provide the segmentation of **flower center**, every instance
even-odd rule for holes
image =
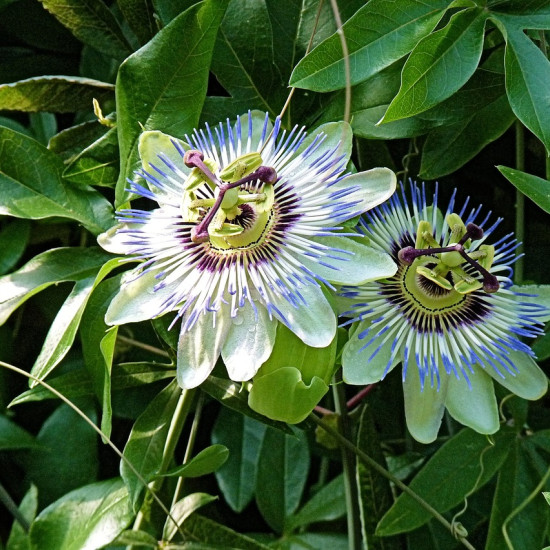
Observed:
[[[192,150],[185,153],[184,162],[192,170],[187,179],[182,205],[183,218],[187,221],[198,222],[191,232],[192,242],[199,243],[209,241],[213,248],[224,250],[249,247],[261,241],[272,220],[272,213],[274,202],[274,184],[277,180],[277,175],[273,167],[263,166],[260,153],[248,153],[237,158],[216,175],[217,167],[215,162],[210,159],[205,159],[200,151]]]
[[[455,291],[460,295],[468,294],[481,288],[489,294],[499,290],[499,283],[495,275],[489,273],[494,257],[494,246],[482,245],[476,250],[470,251],[472,239],[477,240],[483,236],[483,230],[472,222],[465,226],[460,217],[455,214],[449,214],[446,219],[451,232],[450,244],[443,248],[434,237],[431,225],[426,221],[421,221],[418,226],[415,247],[409,246],[401,249],[398,254],[399,260],[412,268],[409,272],[416,282],[413,286],[413,278],[408,281],[408,289],[415,287],[415,291],[431,298],[445,295],[449,297]],[[482,282],[472,275],[473,270],[478,272],[482,277]],[[433,284],[448,293],[435,292]]]

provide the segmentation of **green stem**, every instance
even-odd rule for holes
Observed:
[[[171,421],[168,432],[163,452],[161,463],[158,474],[166,472],[173,458],[175,449],[180,437],[195,394],[195,390],[182,390]],[[140,530],[146,519],[146,515],[145,511],[149,506],[146,500],[136,516],[132,530]],[[149,484],[150,493],[158,494],[165,478],[159,477]]]
[[[0,366],[17,373],[41,385],[67,405],[77,414],[100,436],[122,461],[124,461],[137,478],[150,493],[152,498],[156,501],[160,508],[175,522],[176,520],[172,517],[170,512],[156,493],[152,492],[144,478],[136,468],[123,454],[113,442],[109,438],[86,414],[64,395],[46,382],[27,372],[15,366],[0,360]],[[178,530],[183,538],[184,534],[179,526]]]
[[[426,510],[452,533],[454,532],[452,525],[436,510],[428,503],[406,485],[364,452],[357,447],[337,430],[328,424],[322,419],[311,413],[308,418],[323,429],[335,439],[337,440],[340,445],[346,448],[356,455],[364,464],[376,471],[394,484],[405,493],[409,495],[419,505]],[[458,539],[464,546],[470,550],[476,550],[466,538],[459,536]]]
[[[341,449],[344,477],[347,515],[348,539],[348,545],[350,550],[361,550],[362,546],[362,537],[359,513],[358,496],[356,481],[356,471],[355,456],[349,449],[342,446]],[[351,434],[352,430],[350,419],[347,412],[346,401],[344,391],[344,387],[340,379],[335,378],[334,382],[332,385],[336,412],[339,416],[339,428],[342,435],[346,440],[351,440],[352,436]]]
[[[193,421],[188,439],[187,445],[183,461],[183,464],[187,463],[190,459],[192,454],[200,420],[204,399],[204,395],[201,391],[199,394],[195,410]],[[179,477],[177,482],[172,501],[172,508],[180,498],[180,494],[183,488],[184,477]]]
[[[0,482],[0,501],[20,525],[23,530],[28,534],[30,527],[29,523],[20,511],[16,504],[11,497],[2,484]]]
[[[518,190],[516,190],[516,212],[515,235],[520,245],[517,251],[519,254],[523,252],[523,244],[525,236],[525,228],[524,195]],[[515,125],[516,141],[516,168],[524,172],[524,153],[525,149],[524,140],[524,129],[522,123],[518,120]],[[515,274],[514,279],[516,284],[523,282],[524,266],[524,257],[519,257],[516,262],[514,270]]]
[[[331,5],[335,22],[337,28],[336,33],[339,35],[343,57],[345,78],[345,104],[343,120],[348,123],[351,118],[351,75],[348,46],[345,34],[343,30],[343,24],[340,15],[337,0],[331,0]]]

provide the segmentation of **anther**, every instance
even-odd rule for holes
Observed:
[[[482,228],[473,223],[468,223],[466,227],[466,232],[462,238],[460,239],[459,244],[463,244],[469,239],[478,240],[482,238],[484,233]]]

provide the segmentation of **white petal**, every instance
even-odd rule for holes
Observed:
[[[359,242],[351,238],[335,236],[312,238],[311,240],[322,245],[337,249],[342,249],[349,253],[334,252],[332,255],[343,259],[326,258],[320,254],[317,261],[307,256],[303,255],[298,258],[307,268],[324,279],[336,284],[356,285],[379,279],[393,276],[397,270],[397,266],[388,254],[372,248],[365,243]],[[330,264],[332,268],[322,264]]]
[[[97,238],[98,244],[107,251],[114,254],[131,254],[133,247],[128,244],[128,236],[124,231],[129,228],[129,224],[117,224],[105,232],[100,234]]]
[[[188,331],[181,331],[178,343],[177,358],[177,379],[180,386],[185,389],[197,387],[206,379],[214,367],[227,337],[231,324],[231,319],[229,313],[229,308],[222,307],[215,315],[211,312],[203,313],[199,316],[194,326]],[[186,323],[184,317],[182,325]]]
[[[475,374],[469,374],[472,389],[462,377],[459,381],[453,376],[449,376],[449,380],[445,405],[452,417],[462,424],[484,434],[492,434],[499,430],[499,422],[498,407],[494,391],[492,379],[484,372],[480,368],[476,368]]]
[[[383,378],[391,356],[391,349],[394,338],[389,338],[388,341],[381,345],[381,338],[373,338],[375,333],[366,335],[362,340],[358,336],[369,327],[370,323],[366,321],[358,323],[357,328],[350,337],[349,341],[345,344],[342,355],[343,378],[346,383],[360,385],[364,385],[377,382]],[[398,353],[388,368],[388,372],[400,361],[400,357]]]
[[[221,353],[230,378],[235,381],[241,381],[248,380],[254,376],[260,367],[271,355],[275,341],[277,321],[269,318],[269,314],[263,305],[258,303],[255,312],[251,304],[247,301],[244,307],[240,308],[236,318],[233,318],[229,332]]]
[[[331,343],[337,328],[335,313],[320,288],[312,284],[303,287],[296,291],[300,293],[305,302],[296,307],[281,296],[277,296],[272,299],[273,304],[276,309],[271,312],[291,330],[306,344],[313,347],[326,347]]]
[[[154,287],[160,282],[154,276],[159,271],[149,271],[128,283],[124,282],[136,277],[137,270],[131,270],[123,279],[120,291],[115,296],[111,302],[105,316],[105,322],[110,325],[120,325],[125,323],[136,322],[151,319],[165,312],[164,305],[165,301],[173,295],[177,286],[177,282],[154,291]]]
[[[390,169],[383,167],[380,167],[350,175],[340,180],[329,188],[331,193],[342,189],[348,189],[354,187],[358,188],[346,196],[346,201],[351,202],[357,201],[359,204],[355,205],[354,209],[357,214],[365,212],[381,204],[391,197],[395,191],[397,181],[396,176]]]
[[[439,391],[436,382],[432,388],[428,379],[421,390],[419,373],[414,360],[410,360],[407,375],[403,384],[406,422],[411,435],[418,441],[422,443],[431,443],[436,439],[441,423],[444,411],[449,376],[442,375]]]
[[[523,352],[511,350],[508,356],[519,372],[516,372],[515,376],[505,371],[505,378],[500,377],[493,369],[487,367],[486,372],[493,377],[496,381],[515,394],[525,399],[532,400],[538,399],[546,393],[548,386],[548,378],[540,368],[532,357]]]

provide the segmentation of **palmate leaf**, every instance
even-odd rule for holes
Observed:
[[[222,23],[216,43],[212,65],[212,69],[217,78],[231,97],[208,96],[200,120],[210,123],[216,123],[243,113],[250,109],[258,109],[275,117],[279,112],[289,93],[288,86],[291,71],[298,59],[304,56],[313,32],[313,46],[335,31],[334,17],[329,3],[320,3],[316,0],[294,0],[290,2],[281,2],[277,0],[265,0],[258,2],[243,2],[239,0],[232,0]],[[303,96],[296,94],[293,100],[292,114],[298,119],[303,111],[311,105],[314,95]],[[363,5],[362,0],[348,0],[339,6],[341,15],[344,21]]]
[[[445,27],[433,33],[421,40],[411,53],[403,68],[400,90],[390,105],[381,122],[388,122],[412,116],[428,109],[454,94],[473,74],[478,65],[482,53],[486,12],[481,8],[471,8],[456,13]]]
[[[101,103],[106,100],[114,98],[114,85],[82,77],[45,76],[32,78],[11,83],[0,85],[0,110],[13,110],[29,112],[47,111],[51,113],[56,112],[60,113],[73,112],[83,109],[92,109],[92,99],[96,99]]]
[[[138,139],[142,130],[160,130],[176,137],[182,137],[197,125],[206,93],[210,63],[217,31],[229,0],[205,0],[184,11],[142,48],[126,59],[119,69],[116,87],[117,111],[117,127],[119,140],[121,165],[116,191],[117,206],[127,200],[127,178],[132,178],[135,170],[139,168]]]
[[[111,205],[103,196],[92,188],[85,186],[73,187],[62,180],[63,163],[60,158],[35,140],[6,128],[0,127],[0,214],[23,218],[38,219],[56,216],[73,219],[81,223],[91,232],[96,235],[108,229],[114,222]]]
[[[449,5],[448,1],[440,0],[425,2],[418,0],[403,0],[398,3],[388,0],[372,0],[352,16],[343,28],[348,45],[352,85],[362,81],[390,65],[411,51],[420,39],[432,31]],[[344,88],[346,84],[341,43],[338,35],[334,34],[318,46],[297,64],[290,80],[291,86],[323,92]]]

